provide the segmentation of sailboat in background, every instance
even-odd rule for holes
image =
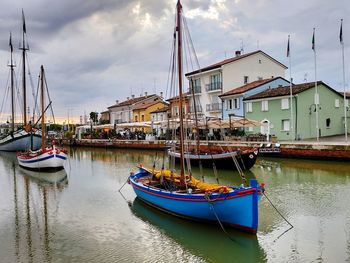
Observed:
[[[147,204],[167,213],[187,219],[214,223],[218,222],[222,226],[228,226],[238,228],[251,233],[256,233],[258,226],[258,204],[263,190],[263,186],[258,185],[257,180],[253,179],[250,182],[250,186],[229,186],[217,184],[205,183],[194,178],[191,173],[185,175],[184,130],[183,95],[182,86],[182,28],[183,24],[182,7],[180,0],[177,3],[176,25],[174,35],[174,54],[177,53],[177,64],[175,68],[178,70],[179,107],[180,127],[180,158],[181,172],[178,174],[171,170],[164,169],[164,164],[160,171],[155,169],[155,165],[150,169],[140,166],[138,172],[129,176],[129,182],[133,188],[138,198]]]
[[[46,147],[45,140],[45,112],[48,107],[45,107],[44,99],[45,95],[45,89],[44,87],[46,82],[44,70],[44,66],[41,66],[40,79],[41,101],[41,118],[42,138],[41,149],[36,151],[29,150],[25,152],[17,152],[17,159],[20,166],[28,169],[37,170],[56,170],[63,169],[64,162],[67,158],[67,151],[64,149],[57,148],[54,141],[53,144],[54,145]]]
[[[31,149],[36,149],[40,148],[41,142],[41,134],[40,130],[32,128],[30,122],[27,121],[26,86],[26,51],[29,49],[26,43],[26,30],[24,14],[22,9],[23,28],[22,33],[22,47],[20,48],[22,51],[22,78],[23,106],[23,127],[16,130],[15,125],[15,100],[14,71],[13,52],[12,37],[10,33],[9,45],[10,49],[10,62],[8,66],[10,67],[10,82],[11,104],[11,117],[9,133],[0,136],[0,151],[19,151]]]

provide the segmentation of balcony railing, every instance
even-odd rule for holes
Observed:
[[[196,105],[196,111],[197,113],[202,112],[202,107],[200,105]],[[190,109],[190,113],[194,113],[195,111],[194,110],[194,106],[191,106]]]
[[[222,109],[222,103],[214,103],[210,104],[206,104],[206,111],[221,111]]]
[[[201,86],[195,86],[194,88],[193,86],[194,94],[202,93],[201,92]],[[192,91],[193,90],[189,91],[192,92]]]
[[[207,92],[221,90],[222,88],[222,82],[211,82],[213,83],[206,84],[206,90]]]

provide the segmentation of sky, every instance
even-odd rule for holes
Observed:
[[[88,114],[92,111],[102,112],[119,100],[125,100],[128,96],[163,92],[167,95],[167,83],[174,25],[175,0],[62,0],[58,1],[46,0],[17,1],[0,0],[0,94],[2,99],[8,84],[9,35],[11,31],[15,54],[15,64],[20,65],[20,53],[18,49],[21,37],[22,20],[22,9],[24,10],[29,48],[28,56],[30,65],[30,72],[36,89],[40,65],[44,65],[49,90],[57,122],[67,121],[68,117],[77,121],[80,115]],[[233,56],[235,51],[243,47],[244,53],[261,49],[288,67],[289,63],[286,53],[288,35],[291,36],[290,48],[292,65],[292,75],[294,83],[298,83],[315,80],[314,55],[311,46],[313,28],[316,28],[315,38],[317,55],[317,79],[323,81],[338,91],[343,89],[341,46],[339,42],[340,19],[343,18],[343,35],[345,51],[346,89],[350,91],[350,18],[345,15],[350,13],[350,2],[346,0],[293,0],[183,0],[182,4],[200,66],[203,67]],[[29,84],[28,92],[32,98],[32,88]],[[284,77],[289,78],[289,69]]]

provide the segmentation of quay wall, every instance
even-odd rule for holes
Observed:
[[[238,149],[242,150],[247,149],[256,148],[261,156],[270,156],[288,158],[323,159],[321,160],[350,160],[350,144],[331,142],[279,142],[278,145],[268,142],[257,142],[235,141],[200,141],[200,149],[204,151],[208,150],[215,151]],[[72,140],[64,139],[60,142],[64,145],[71,146],[113,148],[129,148],[136,149],[163,150],[170,147],[169,141],[161,140],[152,141],[140,140],[108,140],[94,139]],[[185,144],[188,148],[196,148],[196,141],[191,141]],[[265,150],[263,152],[259,150]]]

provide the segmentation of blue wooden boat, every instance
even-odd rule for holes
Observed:
[[[162,211],[187,219],[212,223],[218,223],[222,226],[228,226],[238,228],[252,233],[256,233],[258,228],[258,205],[261,194],[263,190],[263,186],[259,186],[256,179],[250,181],[250,186],[243,186],[236,187],[202,182],[196,179],[191,175],[185,175],[185,159],[186,157],[184,143],[184,123],[182,81],[182,7],[179,0],[177,6],[177,24],[175,28],[174,39],[174,46],[177,41],[177,48],[176,52],[178,55],[177,62],[179,97],[180,133],[179,148],[179,155],[181,171],[178,175],[172,170],[166,170],[163,168],[159,171],[155,170],[155,165],[152,170],[140,167],[137,173],[131,173],[129,177],[129,182],[132,186],[138,198],[148,204]],[[242,175],[243,183],[245,179]]]
[[[258,226],[258,203],[260,199],[262,188],[255,179],[251,179],[249,187],[239,186],[241,187],[226,187],[227,191],[220,191],[226,186],[218,186],[218,191],[206,191],[202,189],[192,188],[191,184],[187,184],[187,191],[183,189],[174,187],[173,190],[165,189],[154,177],[154,173],[148,169],[140,167],[138,172],[130,176],[129,180],[137,196],[144,202],[165,212],[184,218],[199,221],[213,223],[218,223],[218,219],[224,225],[240,229],[252,233],[256,233]]]

